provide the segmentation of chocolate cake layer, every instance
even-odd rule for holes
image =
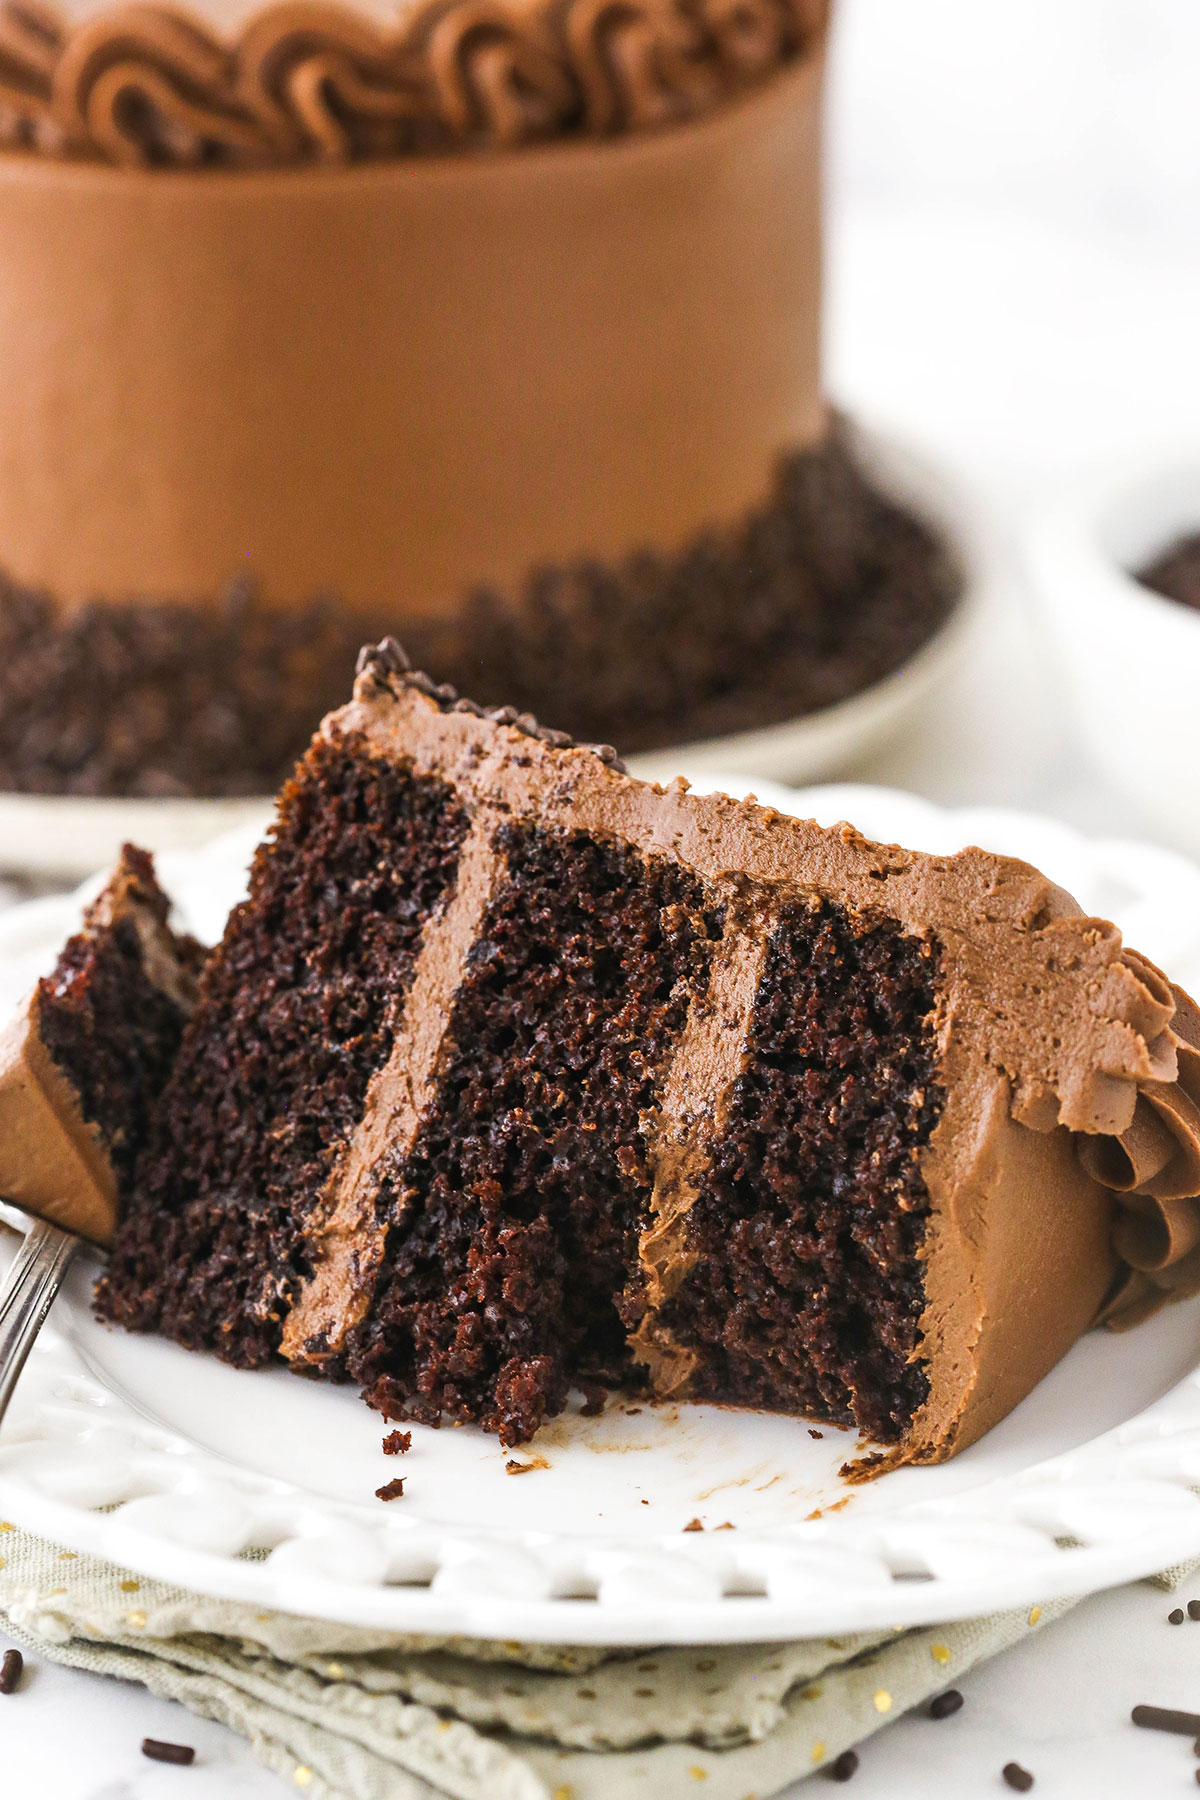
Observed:
[[[130,1327],[159,1330],[195,1348],[211,1348],[240,1365],[264,1362],[275,1350],[292,1293],[310,1269],[303,1238],[309,1214],[361,1114],[370,1083],[388,1058],[425,926],[452,886],[468,817],[439,779],[320,739],[285,790],[273,835],[255,859],[248,900],[235,910],[222,942],[203,972],[199,1002],[139,1169],[137,1191],[100,1290],[102,1314]]]
[[[767,942],[741,1067],[728,1096],[725,1125],[685,1224],[686,1275],[659,1317],[662,1328],[697,1356],[688,1389],[695,1396],[828,1417],[887,1441],[902,1433],[928,1393],[928,1374],[917,1354],[925,1298],[921,1262],[930,1199],[919,1162],[944,1107],[933,1027],[941,955],[933,936],[905,934],[889,919],[824,900],[789,904],[778,913]]]
[[[925,857],[734,801],[630,780],[611,751],[582,748],[511,710],[494,715],[410,671],[394,645],[366,656],[353,703],[327,719],[258,861],[251,895],[209,969],[100,1298],[102,1313],[249,1361],[278,1348],[297,1368],[358,1379],[389,1417],[476,1419],[514,1443],[562,1405],[572,1379],[638,1382],[657,1395],[751,1402],[859,1424],[904,1461],[952,1455],[1005,1414],[1102,1312],[1130,1321],[1170,1294],[1200,1290],[1200,1017],[1185,996],[1032,868],[978,851]],[[352,1055],[337,1023],[350,981],[367,986]],[[290,1108],[261,1106],[277,1057]],[[324,1086],[307,1071],[332,1055],[336,1078]],[[286,1148],[303,1123],[311,1138],[301,1157]],[[238,1073],[214,1104],[219,1065]],[[375,813],[367,795],[406,796]],[[407,936],[391,925],[408,894]]]
[[[104,1244],[110,1241],[155,1109],[178,1054],[184,1025],[195,1003],[202,948],[195,940],[169,928],[170,903],[156,881],[152,858],[128,844],[112,877],[85,914],[81,930],[67,942],[51,975],[42,979],[17,1019],[0,1037],[0,1196]]]
[[[591,562],[542,569],[517,593],[465,593],[458,617],[407,621],[406,636],[424,667],[489,702],[509,703],[561,721],[579,736],[618,742],[629,752],[780,722],[843,700],[901,666],[944,621],[958,593],[959,572],[927,528],[872,487],[839,432],[824,446],[785,459],[768,502],[735,529],[710,532],[675,557],[645,554],[614,565]],[[272,610],[246,581],[233,585],[219,605],[89,603],[65,611],[47,595],[0,583],[0,787],[26,792],[166,796],[266,793],[283,782],[318,721],[345,693],[362,635],[361,621],[330,600],[292,611]]]

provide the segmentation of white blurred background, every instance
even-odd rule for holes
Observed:
[[[887,206],[912,200],[988,207],[1075,231],[1099,230],[1157,236],[1168,251],[1200,253],[1200,7],[1193,0],[945,0],[841,0],[836,102],[843,119],[836,143],[840,191],[861,205]]]
[[[1161,440],[1200,435],[1200,0],[877,0],[840,0],[831,83],[831,214],[829,347],[834,384],[843,394],[921,425],[1016,497],[1035,491],[1045,475]]]
[[[1016,544],[1022,521],[1049,492],[1097,466],[1200,444],[1200,0],[847,0],[840,0],[830,91],[831,152],[827,364],[835,397],[924,441],[974,483],[993,509],[1010,548],[1012,608],[915,744],[866,764],[860,774],[948,801],[983,800],[1048,810],[1092,830],[1158,836],[1154,823],[1098,779],[1075,744],[1051,650],[1020,572]]]

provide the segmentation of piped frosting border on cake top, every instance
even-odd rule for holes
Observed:
[[[136,167],[260,167],[519,148],[529,143],[643,131],[698,117],[791,62],[820,54],[828,24],[829,0],[416,0],[387,24],[369,13],[319,0],[283,0],[252,13],[230,35],[222,36],[198,12],[164,5],[126,5],[72,21],[40,0],[5,0],[0,9],[0,145],[52,155]]]

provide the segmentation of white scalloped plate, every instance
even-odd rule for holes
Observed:
[[[937,1621],[1116,1584],[1200,1553],[1200,1301],[1181,1304],[1129,1335],[1090,1334],[1006,1422],[953,1462],[850,1488],[837,1472],[857,1443],[853,1434],[773,1416],[704,1407],[647,1407],[617,1400],[591,1421],[574,1409],[511,1459],[534,1467],[514,1477],[495,1441],[472,1429],[414,1430],[411,1452],[399,1462],[381,1454],[382,1423],[349,1391],[302,1382],[284,1371],[240,1373],[166,1343],[99,1328],[87,1307],[94,1264],[77,1267],[30,1362],[0,1442],[0,1513],[66,1545],[201,1592],[375,1629],[596,1644],[749,1641]],[[777,789],[758,782],[759,797],[830,823],[847,816],[871,835],[941,852],[974,840],[1036,861],[1185,982],[1200,983],[1200,869],[1168,853],[1121,841],[1093,842],[1049,821],[996,810],[946,813],[906,795],[873,788]],[[163,874],[193,928],[213,936],[237,891],[253,837],[244,830],[206,849],[163,857]],[[78,900],[35,901],[0,918],[0,1010],[50,961],[77,914]],[[384,1505],[373,1489],[399,1473],[408,1478],[405,1498]]]

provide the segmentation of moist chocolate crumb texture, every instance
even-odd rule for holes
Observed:
[[[960,577],[925,527],[877,493],[833,424],[820,384],[820,109],[827,0],[367,0],[351,6],[200,0],[191,8],[0,0],[0,668],[0,788],[153,797],[274,791],[350,680],[358,644],[395,630],[427,667],[488,702],[512,702],[632,750],[783,720],[841,699],[898,667],[945,619]]]
[[[151,1114],[178,1054],[185,1020],[194,1006],[202,946],[170,929],[168,899],[157,884],[150,856],[128,844],[110,881],[87,910],[81,931],[68,941],[52,974],[42,979],[18,1017],[0,1036],[0,1198],[108,1246],[119,1211],[128,1194],[137,1149],[146,1138]]]
[[[209,961],[97,1297],[102,1317],[252,1366],[281,1356],[306,1373],[353,1381],[389,1420],[476,1421],[514,1446],[588,1383],[763,1407],[857,1426],[886,1448],[871,1468],[949,1457],[998,1421],[1097,1319],[1133,1324],[1170,1297],[1200,1289],[1200,1016],[1186,995],[1031,867],[977,851],[926,857],[739,802],[631,780],[608,747],[583,747],[511,710],[488,712],[419,676],[391,642],[365,655],[352,703],[328,717],[284,794],[243,903]]]

